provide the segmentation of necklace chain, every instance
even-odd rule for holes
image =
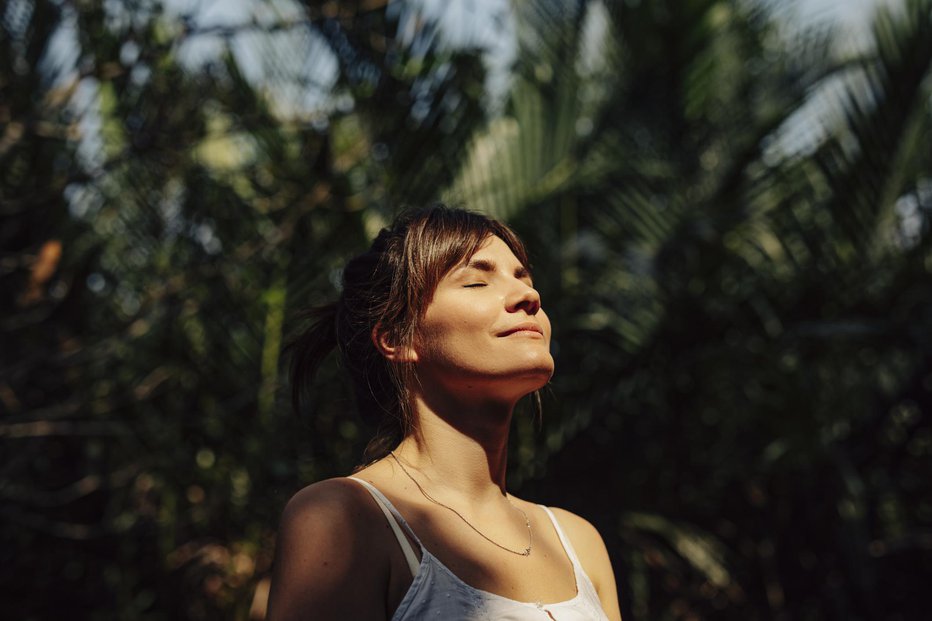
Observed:
[[[528,545],[524,550],[520,551],[514,550],[500,544],[491,539],[480,531],[474,526],[460,513],[455,509],[437,500],[428,494],[394,454],[391,450],[389,453],[402,470],[411,480],[419,490],[423,496],[433,503],[445,508],[451,511],[460,518],[463,522],[484,539],[501,549],[516,555],[526,557],[530,555],[533,543],[533,535],[529,519],[526,513],[521,509],[513,504],[506,496],[506,500],[510,506],[523,516],[528,533]]]

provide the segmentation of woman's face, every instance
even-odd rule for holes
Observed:
[[[529,274],[509,248],[499,237],[488,238],[474,255],[442,278],[427,308],[415,341],[416,367],[421,383],[431,382],[452,391],[481,389],[483,398],[519,398],[545,385],[553,373],[554,362],[549,350],[551,326]]]

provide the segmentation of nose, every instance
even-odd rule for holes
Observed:
[[[506,305],[508,312],[514,312],[523,311],[532,316],[537,314],[541,307],[541,300],[538,291],[523,281],[519,281],[514,290],[507,300]]]

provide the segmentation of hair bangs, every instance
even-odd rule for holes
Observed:
[[[440,281],[454,268],[467,262],[490,237],[500,237],[524,267],[530,272],[530,267],[526,250],[523,244],[509,228],[483,215],[463,210],[436,210],[412,228],[406,241],[407,274],[406,283],[409,306],[418,318],[423,315]]]

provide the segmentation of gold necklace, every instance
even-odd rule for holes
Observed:
[[[485,535],[474,526],[461,514],[453,508],[437,500],[427,493],[423,488],[404,466],[391,450],[389,453],[402,470],[412,481],[422,494],[426,498],[433,503],[452,511],[456,515],[469,527],[487,541],[500,548],[515,555],[527,557],[531,554],[533,539],[532,531],[529,519],[526,513],[521,509],[513,504],[506,496],[506,500],[512,508],[519,512],[523,516],[528,532],[528,546],[522,551],[517,551],[504,546],[496,542]]]

